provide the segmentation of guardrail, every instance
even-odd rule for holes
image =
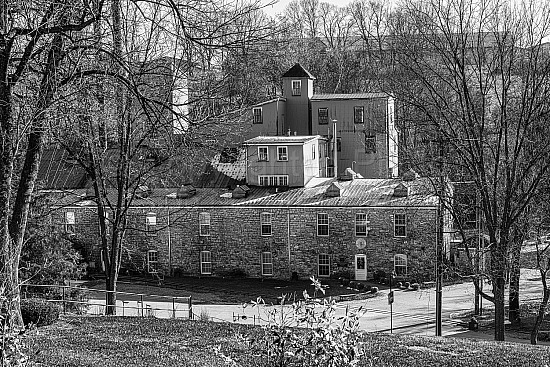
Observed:
[[[189,319],[193,319],[193,305],[191,296],[179,297],[127,292],[114,291],[65,285],[42,285],[26,284],[21,287],[21,294],[23,298],[29,298],[33,297],[42,298],[49,302],[60,303],[64,314],[70,309],[83,313],[90,313],[88,309],[94,307],[98,310],[97,314],[103,314],[107,307],[107,294],[112,293],[116,293],[117,303],[115,306],[116,314],[120,315],[118,311],[120,308],[123,316],[159,317],[168,318],[173,318],[184,317]],[[43,288],[50,289],[50,292],[29,292],[34,288]]]

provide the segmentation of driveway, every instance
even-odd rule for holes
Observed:
[[[371,332],[390,332],[405,334],[428,335],[435,335],[435,290],[432,288],[415,291],[394,289],[394,302],[391,311],[387,297],[389,290],[381,290],[376,297],[358,301],[350,301],[337,303],[336,317],[344,316],[348,310],[361,311],[360,324],[360,329]],[[480,333],[467,332],[463,327],[458,325],[453,316],[461,312],[473,310],[474,306],[474,287],[470,282],[443,287],[442,312],[442,335],[447,336],[478,336],[482,338],[488,338]],[[201,316],[215,321],[262,325],[266,325],[268,313],[274,310],[283,310],[290,313],[289,307],[273,306],[266,306],[262,308],[247,306],[240,304],[219,305],[211,304],[193,305],[193,312],[196,318]],[[186,303],[161,301],[144,302],[143,307],[136,300],[125,303],[125,315],[145,315],[149,314],[158,317],[172,317],[174,310],[177,317],[188,317],[188,308]],[[520,284],[520,294],[522,300],[536,300],[541,298],[542,286],[536,271],[529,269],[522,269]],[[483,308],[489,308],[493,305],[487,301],[483,300]],[[99,305],[105,301],[98,299],[93,302]],[[99,311],[99,308],[92,307],[90,312]],[[484,289],[490,289],[490,285],[486,284]]]

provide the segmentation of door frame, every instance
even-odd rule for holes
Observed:
[[[356,254],[354,258],[354,267],[355,273],[354,271],[355,276],[355,280],[366,280],[367,276],[367,258],[366,254]],[[357,262],[359,258],[363,258],[365,266],[364,269],[358,269],[357,264]]]

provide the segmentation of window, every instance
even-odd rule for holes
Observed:
[[[255,107],[257,108],[253,108],[253,124],[263,124],[263,120],[262,109],[261,107]]]
[[[323,125],[329,124],[327,123],[329,122],[328,115],[328,108],[319,108],[318,111],[318,124]]]
[[[341,138],[337,138],[337,151],[340,152],[341,152],[342,147]]]
[[[394,257],[394,270],[396,275],[399,276],[406,276],[407,274],[407,256],[403,254],[396,254]]]
[[[70,234],[74,234],[75,232],[75,213],[73,212],[65,212],[65,232]]]
[[[300,96],[301,94],[301,80],[292,80],[292,95],[295,96]]]
[[[209,213],[204,212],[199,214],[199,236],[210,236],[210,213]]]
[[[158,251],[154,250],[149,250],[147,253],[147,263],[148,271],[149,273],[153,273],[157,272],[158,268]]]
[[[258,180],[260,186],[288,186],[288,175],[260,175]]]
[[[288,161],[288,150],[286,146],[280,146],[278,147],[277,148],[277,160],[280,161]]]
[[[270,213],[261,213],[260,215],[261,229],[261,235],[264,236],[271,236],[272,234],[272,214]]]
[[[110,222],[109,218],[109,214],[108,212],[104,212],[105,224],[105,233],[106,235],[110,235],[111,222]]]
[[[367,215],[364,213],[356,213],[355,218],[355,235],[358,236],[366,236],[367,234]]]
[[[156,235],[156,232],[157,218],[155,213],[147,213],[146,218],[146,231],[147,235],[152,236]]]
[[[320,236],[328,236],[329,234],[329,219],[328,214],[324,213],[318,213],[317,216],[317,235]]]
[[[312,159],[315,160],[316,158],[316,146],[314,143],[312,146]]]
[[[261,259],[262,272],[262,276],[269,276],[273,275],[273,268],[272,253],[270,252],[262,252]]]
[[[209,251],[201,251],[200,254],[200,266],[201,274],[211,274],[212,272],[212,267],[211,252]]]
[[[318,276],[321,277],[329,277],[330,275],[330,258],[329,254],[319,254],[318,257]]]
[[[364,123],[364,107],[362,106],[358,106],[354,107],[354,123]]]
[[[394,236],[397,237],[406,237],[406,215],[403,213],[397,213],[395,214],[394,215]]]
[[[376,136],[374,135],[365,135],[365,153],[368,154],[372,153],[376,153]]]
[[[269,161],[268,151],[268,147],[258,147],[258,161]]]

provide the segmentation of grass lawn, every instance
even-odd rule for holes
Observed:
[[[193,304],[238,304],[255,300],[260,296],[268,303],[276,303],[278,297],[284,294],[295,294],[300,299],[305,289],[313,296],[314,288],[309,280],[302,280],[290,281],[271,279],[237,278],[206,277],[200,278],[192,277],[168,278],[161,284],[157,281],[151,279],[134,277],[127,277],[121,276],[117,286],[118,291],[124,292],[149,294],[163,296],[193,296]],[[331,279],[321,279],[322,283],[328,285],[326,289],[326,296],[331,296],[360,293],[359,291],[341,286],[337,280]],[[98,289],[105,289],[105,283],[101,280],[84,282],[83,286]],[[380,289],[386,288],[386,286],[378,284],[363,282],[367,285],[376,286]]]
[[[69,316],[50,326],[40,328],[27,334],[26,341],[33,365],[38,366],[180,366],[266,366],[268,362],[261,328],[235,324],[195,321],[121,317],[83,317]],[[460,339],[381,334],[363,334],[362,345],[365,355],[359,366],[469,366],[546,366],[550,361],[550,348],[546,347]]]

